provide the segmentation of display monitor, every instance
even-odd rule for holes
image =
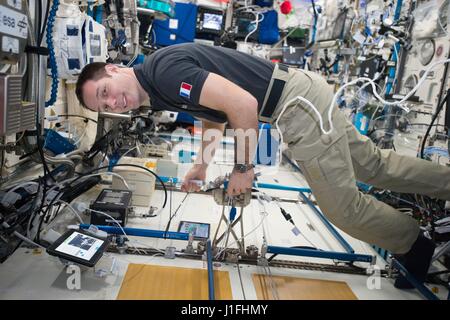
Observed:
[[[214,9],[200,6],[198,8],[197,15],[196,34],[196,38],[201,39],[207,39],[212,40],[223,32],[224,24],[225,18],[224,20],[225,15],[223,11],[218,9]]]
[[[223,15],[221,14],[208,13],[204,13],[203,19],[203,23],[202,25],[203,29],[207,29],[220,31],[222,29]]]
[[[210,230],[210,224],[197,222],[187,221],[181,221],[179,225],[178,232],[188,233],[193,235],[195,240],[204,240],[209,238]]]
[[[82,230],[70,230],[63,235],[47,248],[47,252],[51,255],[59,257],[69,261],[75,262],[86,266],[93,267],[103,254],[108,244],[108,240],[95,237]]]

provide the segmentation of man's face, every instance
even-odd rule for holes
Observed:
[[[122,113],[139,107],[141,103],[139,84],[136,78],[125,69],[122,69],[114,65],[106,65],[105,69],[108,75],[97,80],[88,80],[83,86],[83,98],[85,103],[88,108],[94,111],[105,112]]]

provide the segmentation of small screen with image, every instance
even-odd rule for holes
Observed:
[[[223,16],[218,14],[209,13],[205,13],[203,17],[203,23],[202,27],[205,29],[208,29],[220,31],[222,28],[222,24]]]
[[[90,260],[99,249],[105,241],[83,234],[77,232],[73,232],[67,239],[56,248],[56,251],[63,253],[85,260]]]

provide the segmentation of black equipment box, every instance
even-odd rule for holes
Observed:
[[[132,192],[127,190],[103,189],[93,204],[91,204],[90,209],[95,211],[91,211],[91,219],[90,223],[96,225],[102,225],[117,226],[117,222],[123,227],[126,225],[129,212],[130,212]],[[111,217],[109,217],[99,212],[105,213]]]
[[[249,37],[248,36],[248,41],[253,41],[257,42],[259,38],[259,30],[260,24],[256,25],[256,19],[261,19],[261,17],[250,12],[236,12],[233,14],[232,25],[234,31],[236,39],[240,40],[246,38],[249,33],[251,33]],[[250,32],[255,31],[252,33]]]

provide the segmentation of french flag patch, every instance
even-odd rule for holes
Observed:
[[[180,88],[180,90],[179,95],[186,98],[190,98],[191,88],[192,90],[192,85],[188,84],[189,83],[182,82]]]

